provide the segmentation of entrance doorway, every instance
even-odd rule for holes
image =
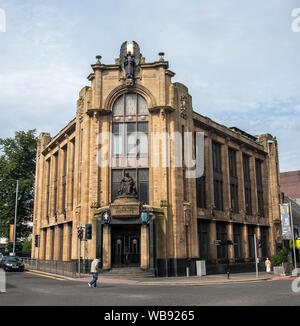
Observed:
[[[112,238],[111,255],[112,267],[133,267],[140,266],[140,225],[112,225]]]

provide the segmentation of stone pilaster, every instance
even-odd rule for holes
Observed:
[[[209,226],[209,260],[214,261],[218,260],[217,259],[217,247],[214,243],[214,240],[215,242],[217,236],[216,231],[216,221],[210,221]]]
[[[242,214],[242,218],[246,217],[245,216],[246,209],[245,204],[245,191],[244,180],[243,161],[243,156],[241,151],[237,151],[236,154],[236,164],[238,180],[238,202],[240,213]]]
[[[45,258],[45,254],[46,238],[46,231],[45,229],[41,229],[40,232],[40,240],[39,257],[37,257],[41,260],[44,260]]]
[[[256,238],[257,240],[261,240],[261,231],[260,226],[257,225],[255,229]],[[262,248],[257,248],[257,254],[258,258],[260,258],[261,260],[262,256]]]
[[[63,246],[62,251],[63,249],[62,256],[62,260],[65,261],[69,261],[71,257],[70,258],[70,253],[71,247],[70,249],[71,243],[71,224],[69,223],[65,223],[63,227]]]
[[[149,229],[147,225],[142,225],[141,228],[141,234],[140,247],[141,245],[140,254],[141,259],[140,263],[140,267],[144,269],[148,269],[149,267]]]
[[[232,241],[233,244],[234,242],[233,225],[230,221],[227,225],[227,239]],[[235,258],[234,245],[228,245],[228,258],[230,262],[234,262]]]
[[[258,215],[258,209],[257,190],[256,180],[255,161],[255,157],[253,156],[252,155],[249,159],[250,176],[251,184],[251,192],[252,210],[252,215],[257,217]]]
[[[52,260],[53,258],[53,242],[54,232],[53,228],[49,228],[51,227],[47,228],[46,247],[46,260]]]
[[[223,185],[223,198],[224,212],[230,213],[231,206],[230,187],[229,165],[228,148],[227,139],[225,143],[221,148],[221,159],[222,165]]]
[[[59,227],[58,225],[54,227],[54,255],[53,260],[59,261],[60,259],[60,250],[63,248],[60,248],[60,239],[61,233],[60,225]]]
[[[245,224],[242,227],[242,247],[243,257],[245,261],[248,261],[249,259],[249,251],[248,234],[248,226],[249,225]]]
[[[103,269],[110,269],[111,267],[111,227],[108,225],[104,225],[103,228],[103,250],[102,254],[103,262]]]

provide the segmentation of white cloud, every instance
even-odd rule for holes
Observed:
[[[193,98],[194,110],[230,126],[234,125],[249,132],[279,134],[280,148],[298,148],[297,140],[299,123],[293,116],[300,111],[300,76],[297,68],[300,49],[300,33],[291,32],[291,10],[299,5],[297,0],[284,1],[276,0],[265,2],[255,0],[246,3],[238,0],[189,0],[186,4],[179,0],[154,0],[150,2],[133,0],[91,1],[87,4],[77,0],[71,2],[54,0],[50,2],[29,0],[25,2],[6,0],[1,4],[7,15],[7,32],[0,34],[0,45],[5,51],[0,51],[0,108],[2,115],[0,126],[0,137],[11,136],[18,127],[35,128],[56,133],[75,116],[76,99],[81,88],[90,83],[85,78],[91,71],[90,65],[97,53],[103,56],[102,62],[109,64],[114,62],[122,42],[126,40],[134,40],[138,42],[147,61],[158,60],[158,51],[164,51],[171,68],[177,75],[172,79],[186,85]],[[292,159],[283,161],[286,169],[296,166],[300,160],[292,150],[288,150]],[[279,129],[281,125],[288,126],[288,130]]]

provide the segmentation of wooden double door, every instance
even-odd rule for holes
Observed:
[[[131,267],[140,266],[140,225],[119,226],[117,225],[112,227],[112,244],[111,248],[112,250],[111,255],[112,267]]]

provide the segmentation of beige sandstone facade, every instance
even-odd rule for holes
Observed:
[[[169,63],[162,58],[150,64],[141,56],[138,64],[134,66],[134,77],[130,79],[120,57],[111,65],[102,64],[99,59],[92,67],[93,72],[87,77],[91,84],[80,91],[75,118],[53,138],[47,133],[42,133],[39,137],[37,152],[33,237],[40,234],[40,248],[32,247],[32,257],[50,261],[69,261],[78,259],[79,251],[78,226],[92,223],[92,239],[80,244],[81,257],[89,260],[101,256],[103,269],[126,266],[139,266],[160,275],[184,275],[188,261],[191,273],[195,273],[195,260],[205,259],[208,271],[216,271],[223,263],[238,264],[253,262],[253,235],[262,240],[262,248],[258,248],[258,257],[262,258],[275,253],[276,247],[282,245],[279,208],[280,198],[277,139],[268,134],[253,137],[235,128],[227,128],[193,111],[192,98],[185,85],[172,82],[173,72],[169,70]],[[204,134],[204,175],[200,178],[187,178],[188,168],[178,165],[178,155],[172,135],[189,133],[193,135],[197,132]],[[129,161],[120,167],[119,156],[126,156],[132,145],[128,130],[134,125],[146,129],[146,139],[137,141],[148,148],[138,158],[137,166],[133,168]],[[125,199],[115,199],[118,182],[126,169],[133,174],[140,196],[135,203]],[[195,159],[195,137],[189,147],[185,143],[181,152]],[[163,162],[168,144],[170,152],[169,164],[151,164],[154,154]],[[217,246],[215,240],[232,240],[235,245]],[[115,158],[118,164],[112,168],[110,164],[102,164],[106,160]],[[150,219],[142,224],[140,214],[144,210]],[[160,142],[154,142],[151,135],[155,133],[160,135]],[[129,110],[132,103],[140,110],[141,114]],[[100,136],[108,133],[107,144],[103,144]],[[127,148],[114,155],[113,151],[123,145]],[[100,149],[108,148],[107,155],[100,154]],[[119,115],[115,113],[118,109],[126,111]],[[105,211],[109,216],[108,222],[104,218]],[[117,101],[124,103],[117,107]]]

